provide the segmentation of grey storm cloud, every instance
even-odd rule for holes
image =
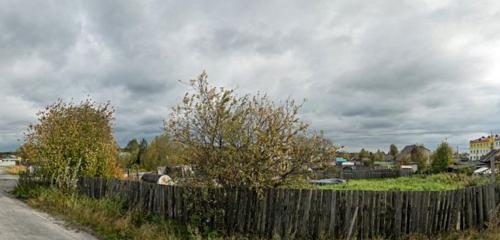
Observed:
[[[0,150],[13,150],[22,143],[23,131],[36,120],[35,112],[58,99],[78,101],[89,96],[100,102],[110,101],[116,110],[115,135],[122,146],[131,138],[154,136],[161,133],[163,121],[189,88],[181,82],[195,77],[203,70],[207,70],[212,84],[236,89],[237,93],[265,92],[278,102],[290,97],[304,102],[302,116],[314,130],[323,130],[336,144],[346,146],[351,150],[362,148],[386,150],[392,142],[401,147],[406,144],[421,143],[433,148],[444,139],[465,151],[469,139],[500,130],[500,4],[496,1],[401,1],[397,0],[371,1],[216,1],[24,1],[0,0]]]

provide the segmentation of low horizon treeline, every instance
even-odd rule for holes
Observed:
[[[395,144],[391,144],[387,154],[379,149],[375,152],[368,151],[363,148],[358,152],[347,152],[343,151],[337,152],[337,156],[350,160],[354,159],[361,162],[365,166],[374,166],[376,162],[390,162],[395,163],[396,166],[415,164],[418,166],[418,172],[423,173],[429,173],[433,172],[436,173],[446,171],[448,167],[452,165],[455,161],[465,157],[465,155],[453,151],[453,150],[446,141],[440,143],[434,151],[429,150],[422,144],[416,144],[407,146],[400,152]],[[410,146],[409,150],[405,148]]]
[[[129,141],[125,147],[120,148],[119,157],[119,162],[122,167],[126,169],[142,169],[150,171],[155,171],[158,167],[162,166],[184,164],[185,162],[182,158],[183,153],[181,152],[183,148],[178,143],[171,141],[169,137],[165,134],[156,135],[149,143],[145,138],[141,138],[141,141],[135,138]]]

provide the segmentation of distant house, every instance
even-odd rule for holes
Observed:
[[[394,156],[389,154],[385,154],[384,159],[384,161],[389,162],[394,162],[395,158]]]
[[[11,156],[4,157],[0,159],[0,167],[3,166],[3,167],[8,166],[14,166],[18,164],[19,163],[19,159],[14,155],[9,155]]]
[[[379,167],[384,169],[388,169],[393,167],[393,162],[389,161],[375,161],[374,164],[374,166]]]
[[[446,169],[450,172],[463,172],[468,170],[466,169],[469,169],[473,171],[481,167],[482,166],[480,161],[455,161],[452,165],[448,166],[448,169]]]
[[[344,170],[350,170],[355,169],[360,165],[358,164],[357,166],[356,162],[349,161],[341,163],[341,168]]]
[[[348,160],[344,158],[340,157],[336,157],[335,164],[336,165],[341,165],[345,162],[348,162]]]
[[[407,170],[412,172],[415,173],[418,169],[418,165],[414,164],[410,165],[401,165],[401,169],[403,170]]]
[[[490,167],[491,161],[494,161],[497,167],[498,167],[498,164],[500,164],[500,149],[496,149],[492,150],[488,153],[486,155],[482,156],[480,160],[480,164],[481,166]]]
[[[412,145],[408,145],[404,147],[398,155],[396,155],[395,162],[397,163],[401,163],[405,161],[409,161],[406,163],[417,163],[415,162],[414,162],[415,156],[416,158],[417,151],[421,151],[423,154],[421,155],[425,158],[425,162],[430,165],[430,161],[431,151],[423,146],[423,145],[414,144]]]
[[[493,161],[495,165],[495,169],[497,169],[493,172],[499,172],[498,171],[500,164],[500,149],[495,149],[491,150],[486,154],[481,157],[479,161],[473,161],[473,163],[477,163],[476,166],[477,169],[474,172],[474,174],[490,174],[494,171],[492,171],[491,166],[491,162]]]

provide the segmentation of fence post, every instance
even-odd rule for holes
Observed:
[[[358,211],[359,207],[356,207],[355,210],[353,218],[350,224],[349,231],[347,236],[347,240],[350,240],[353,232],[354,225],[355,225],[358,214]]]

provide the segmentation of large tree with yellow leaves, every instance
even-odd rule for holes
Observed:
[[[120,172],[117,162],[117,145],[112,133],[113,109],[109,104],[97,104],[91,100],[86,100],[78,104],[68,103],[59,100],[38,113],[38,123],[30,125],[25,135],[25,143],[21,148],[24,156],[29,162],[37,167],[36,175],[62,188],[73,189],[76,185],[76,181],[79,176],[108,177],[118,177]]]
[[[207,79],[207,75],[204,71],[197,79],[191,80],[190,84],[194,91],[186,94],[181,104],[174,108],[170,117],[165,126],[166,132],[174,141],[181,144],[184,148],[184,161],[193,165],[198,172],[197,178],[204,183],[215,183],[225,186],[246,186],[258,188],[287,184],[292,177],[305,176],[311,173],[311,169],[322,167],[334,158],[335,147],[321,135],[308,132],[308,124],[301,121],[298,115],[300,107],[292,100],[288,100],[278,106],[265,95],[248,95],[238,96],[231,90],[209,86]]]

